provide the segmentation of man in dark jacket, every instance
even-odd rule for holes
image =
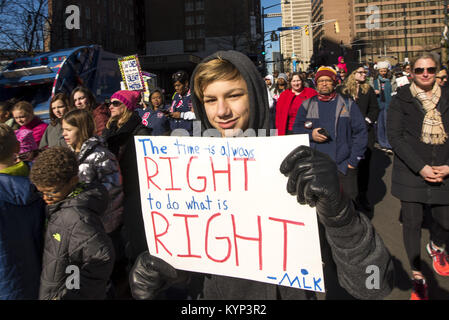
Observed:
[[[30,179],[43,195],[43,199],[48,205],[47,220],[39,299],[44,300],[101,299],[106,299],[106,288],[113,269],[115,254],[112,242],[106,233],[99,217],[107,209],[109,197],[106,188],[102,185],[87,185],[78,183],[78,162],[75,154],[67,148],[61,147],[55,147],[46,150],[39,155],[35,161],[31,170]]]
[[[327,298],[342,298],[350,296],[361,299],[379,299],[385,297],[392,290],[393,267],[390,255],[368,219],[355,211],[353,205],[340,190],[336,164],[327,155],[302,145],[293,151],[283,162],[280,169],[283,174],[289,177],[286,191],[297,196],[298,202],[316,207],[322,230],[321,235],[325,278],[328,289]],[[205,59],[193,72],[191,88],[195,93],[192,98],[196,115],[205,130],[216,129],[223,137],[240,135],[248,129],[269,130],[269,111],[265,85],[253,63],[243,54],[233,51],[220,51]],[[204,299],[312,299],[316,297],[312,292],[248,280],[216,275],[204,275],[203,294]],[[133,296],[137,299],[152,299],[167,288],[174,284],[189,278],[188,273],[175,269],[165,262],[147,252],[139,256],[130,274],[130,283]],[[371,264],[379,267],[380,287],[371,291],[366,285],[367,276],[366,271]],[[327,285],[335,281],[335,288]]]
[[[390,105],[387,118],[388,138],[393,148],[395,154],[392,178],[392,195],[401,200],[401,207],[404,243],[412,272],[413,286],[412,299],[420,300],[428,298],[427,291],[427,285],[421,270],[420,250],[421,246],[421,229],[425,207],[431,208],[434,223],[431,228],[431,240],[427,246],[427,250],[433,260],[434,270],[440,275],[449,276],[448,258],[443,247],[449,236],[449,186],[447,179],[449,172],[449,144],[447,131],[449,127],[449,92],[442,89],[435,80],[435,76],[439,68],[439,63],[432,54],[425,54],[412,61],[412,84],[402,87],[394,97]]]
[[[330,67],[320,67],[315,75],[316,79],[318,95],[309,99],[304,101],[297,114],[292,132],[299,134],[308,134],[310,138],[310,144],[312,148],[327,154],[337,163],[338,171],[344,192],[354,201],[358,195],[357,178],[357,168],[359,161],[363,159],[367,144],[368,136],[364,118],[361,113],[357,105],[353,100],[345,98],[336,92],[335,88],[337,79],[337,73]]]

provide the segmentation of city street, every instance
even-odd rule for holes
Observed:
[[[395,286],[393,291],[385,300],[408,300],[411,294],[410,269],[407,259],[406,253],[403,245],[401,224],[399,220],[400,212],[400,201],[391,195],[391,177],[393,156],[390,156],[378,149],[375,149],[371,164],[372,177],[369,188],[369,200],[375,207],[372,215],[372,221],[376,229],[381,236],[394,259],[396,274]],[[424,222],[421,254],[423,261],[423,273],[427,280],[429,288],[429,300],[442,300],[449,299],[449,277],[443,277],[433,272],[432,263],[431,259],[427,253],[425,247],[429,238],[429,232]]]

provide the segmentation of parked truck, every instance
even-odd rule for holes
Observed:
[[[48,120],[49,103],[53,95],[60,92],[70,95],[71,91],[79,85],[83,85],[90,89],[96,97],[98,103],[101,103],[107,99],[116,91],[120,90],[121,75],[118,64],[119,55],[105,51],[99,45],[92,45],[54,51],[40,54],[30,57],[17,58],[0,73],[0,102],[14,98],[18,100],[25,100],[32,103],[36,114],[44,120]]]

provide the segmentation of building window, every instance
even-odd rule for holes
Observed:
[[[200,10],[204,10],[204,0],[196,0],[195,7],[195,8],[197,11]]]
[[[194,11],[194,4],[193,0],[186,0],[185,3],[185,10],[186,12],[190,12]]]
[[[196,23],[197,25],[201,25],[205,23],[205,20],[204,15],[197,15],[196,18]]]
[[[185,24],[186,26],[190,26],[195,24],[195,17],[191,15],[187,16],[186,16],[185,20]]]

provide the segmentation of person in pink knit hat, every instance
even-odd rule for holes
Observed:
[[[20,160],[25,161],[32,161],[34,157],[33,151],[37,150],[38,146],[35,141],[33,135],[33,131],[25,128],[24,128],[20,130],[16,130],[15,133],[16,137],[20,144],[20,150],[18,156]]]
[[[125,266],[133,263],[138,254],[139,254],[147,249],[144,226],[141,211],[140,197],[134,136],[148,136],[152,134],[152,129],[147,127],[142,124],[142,120],[136,111],[141,98],[140,91],[134,91],[122,90],[114,93],[111,97],[109,108],[111,116],[102,135],[103,138],[108,148],[116,157],[119,162],[120,171],[122,175],[122,185],[124,194],[123,205],[123,227],[120,227],[110,234],[118,253],[116,269],[112,280],[114,284],[125,282],[127,284],[128,278]],[[126,252],[123,248],[127,248]]]
[[[20,125],[19,131],[27,129],[32,131],[34,139],[38,147],[44,133],[48,126],[48,124],[44,123],[39,117],[35,116],[34,111],[33,105],[26,101],[21,101],[16,103],[12,109],[13,117],[16,123]]]

